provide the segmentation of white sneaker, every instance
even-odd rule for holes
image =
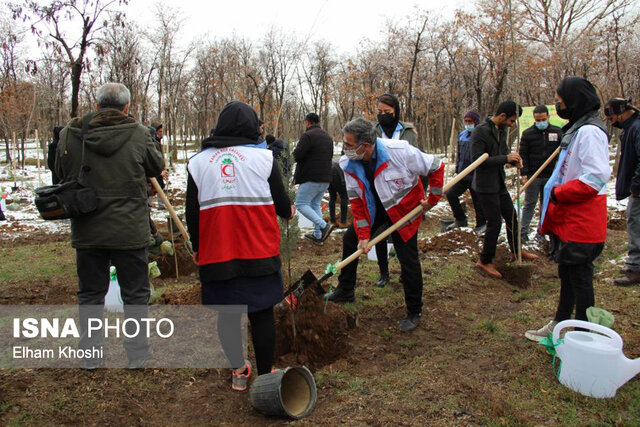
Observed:
[[[543,327],[537,330],[529,330],[525,332],[525,337],[530,340],[535,342],[539,342],[553,332],[554,327],[559,323],[553,320],[552,320]]]

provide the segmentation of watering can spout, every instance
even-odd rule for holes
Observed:
[[[624,384],[640,373],[640,358],[634,359],[629,359],[623,355],[622,360],[620,372],[620,386]]]

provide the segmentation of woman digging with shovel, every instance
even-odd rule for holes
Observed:
[[[575,319],[587,321],[586,310],[595,304],[593,285],[593,262],[602,251],[606,239],[607,219],[606,184],[610,177],[608,138],[605,125],[597,114],[601,104],[595,89],[589,81],[578,77],[568,77],[561,82],[556,91],[556,108],[559,116],[570,121],[563,128],[563,135],[559,157],[552,175],[545,186],[540,233],[551,235],[554,248],[552,256],[559,265],[558,270],[561,283],[560,297],[555,318],[540,329],[527,331],[524,336],[533,341],[539,341],[548,336],[558,322],[570,319],[575,306]]]
[[[280,233],[276,215],[286,219],[294,218],[295,210],[290,201],[271,151],[259,148],[259,122],[255,111],[245,103],[234,101],[224,107],[218,119],[214,134],[203,141],[202,151],[189,159],[186,210],[186,218],[202,287],[202,304],[207,305],[246,306],[259,375],[271,373],[275,348],[275,331],[273,306],[284,298],[280,262]],[[232,389],[245,390],[252,371],[251,364],[243,358],[240,311],[224,310],[218,313],[218,332],[223,349],[232,366]]]

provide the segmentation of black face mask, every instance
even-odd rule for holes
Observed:
[[[612,126],[619,129],[623,129],[622,123],[618,121],[611,123]]]
[[[560,103],[556,101],[555,107],[556,105],[556,111],[559,117],[566,120],[570,120],[572,116],[573,112],[574,111],[570,108],[561,109],[560,107]]]
[[[387,113],[383,114],[378,114],[377,117],[378,122],[383,128],[393,126],[395,123],[395,118],[393,114],[391,113]]]

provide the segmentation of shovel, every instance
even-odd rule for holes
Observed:
[[[555,158],[561,150],[560,145],[549,157],[538,169],[527,181],[513,199],[515,202],[520,196],[530,185]]]
[[[285,293],[284,297],[294,308],[297,303],[297,299],[301,296],[306,289],[313,285],[318,294],[324,294],[325,291],[321,284],[335,274],[332,270],[317,279],[311,270],[307,270],[300,279],[293,283]],[[388,236],[408,222],[424,212],[422,205],[419,205],[394,224],[368,242],[367,249],[369,250]],[[474,170],[490,156],[485,153],[457,175],[443,187],[443,194]],[[362,249],[358,250],[342,261],[336,266],[335,273],[340,271],[364,253]]]
[[[155,178],[151,176],[150,180],[159,197],[169,212],[171,217],[177,226],[185,242],[185,246],[190,254],[193,253],[190,240],[190,237],[186,229],[177,215],[166,195]]]

